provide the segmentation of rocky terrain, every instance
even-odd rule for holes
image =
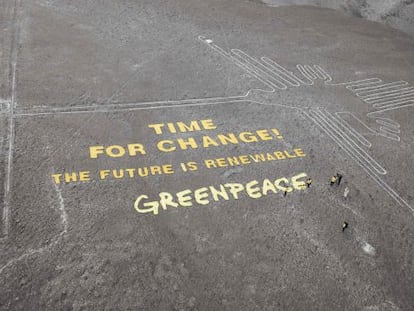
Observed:
[[[370,20],[384,23],[394,28],[399,29],[413,36],[414,36],[414,0],[264,0],[262,1],[271,6],[302,5],[308,5],[317,6],[339,10],[346,12],[354,16],[358,16]]]

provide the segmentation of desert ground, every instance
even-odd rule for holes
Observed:
[[[378,311],[413,310],[414,302],[414,52],[414,38],[391,27],[323,8],[309,7],[269,7],[259,1],[223,0],[146,0],[136,1],[0,0],[0,217],[0,310],[349,310]]]

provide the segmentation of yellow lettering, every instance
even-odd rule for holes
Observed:
[[[143,145],[141,144],[129,144],[127,145],[129,156],[136,156],[138,152],[139,153],[142,155],[145,155],[146,153],[146,152]]]
[[[181,132],[185,132],[190,131],[190,132],[195,131],[200,131],[201,129],[197,121],[191,121],[189,126],[188,126],[183,122],[177,122],[177,125],[179,129]]]
[[[218,190],[212,186],[209,187],[211,193],[214,201],[219,201],[219,196],[225,200],[229,200],[229,197],[227,192],[224,186],[222,185],[220,185],[220,190]]]
[[[274,181],[274,182],[276,189],[278,189],[282,191],[291,192],[293,191],[293,188],[287,185],[289,183],[288,179],[283,177],[283,178],[278,179]],[[281,185],[279,184],[284,183],[285,185]]]
[[[130,178],[133,178],[135,173],[135,169],[134,169],[128,168],[130,169],[124,169],[127,171]]]
[[[187,189],[182,191],[181,191],[177,193],[176,194],[178,202],[181,206],[187,207],[191,207],[192,205],[191,199],[192,201],[192,199],[190,195],[191,194],[191,190]]]
[[[105,151],[108,156],[116,158],[121,157],[125,155],[125,149],[121,146],[117,145],[114,145],[107,147]],[[115,151],[117,152],[114,152]]]
[[[173,123],[167,123],[168,129],[169,129],[171,133],[176,133],[176,130]]]
[[[283,152],[276,151],[278,152],[274,152],[274,154],[278,160],[286,159],[286,158],[283,153]]]
[[[254,162],[256,163],[260,161],[264,162],[265,160],[264,154],[257,154],[253,155],[250,155],[250,157],[253,161]]]
[[[100,175],[100,179],[102,180],[104,179],[109,175],[110,171],[111,170],[100,170],[99,175]]]
[[[157,146],[158,150],[162,151],[163,152],[171,152],[177,149],[176,148],[174,145],[174,142],[170,140],[169,140],[158,141]],[[172,145],[169,147],[164,146],[167,144],[168,145]]]
[[[64,179],[66,183],[75,182],[77,181],[77,174],[75,173],[64,173]]]
[[[227,160],[228,161],[230,166],[236,166],[240,165],[239,159],[236,157],[228,157]]]
[[[284,154],[285,154],[287,158],[296,158],[296,155],[290,155],[288,151],[286,150],[285,149]]]
[[[200,188],[194,191],[194,195],[195,199],[198,204],[205,205],[209,204],[209,200],[205,198],[209,197],[208,196],[208,192],[207,194],[208,188],[206,187],[202,187],[204,188]]]
[[[147,177],[149,172],[148,168],[146,167],[142,168],[139,168],[137,169],[138,173],[139,176],[142,177]]]
[[[259,136],[261,140],[265,141],[267,140],[271,140],[274,138],[269,134],[268,130],[259,130],[257,131],[256,132],[258,136]]]
[[[203,147],[205,148],[207,148],[211,145],[215,146],[219,146],[219,144],[214,140],[210,137],[208,136],[203,136]]]
[[[165,210],[167,209],[167,206],[176,207],[178,207],[178,203],[177,203],[173,201],[173,197],[170,193],[166,192],[163,192],[159,193],[161,207]]]
[[[154,129],[155,133],[158,135],[162,134],[162,127],[164,127],[164,124],[152,124],[148,125],[148,127]]]
[[[238,134],[241,141],[248,143],[252,142],[256,142],[258,141],[257,137],[252,134],[253,133],[247,132],[242,132]]]
[[[279,130],[275,129],[272,129],[273,133],[275,134],[278,139],[283,139],[283,137],[280,133]]]
[[[218,140],[224,145],[227,145],[228,143],[229,142],[233,144],[238,144],[238,140],[236,136],[232,133],[229,133],[227,136],[222,134],[217,135]]]
[[[180,138],[176,140],[180,146],[180,147],[182,150],[186,150],[188,146],[194,149],[198,148],[198,146],[194,138],[188,138],[188,140],[187,140]]]
[[[187,166],[190,171],[194,171],[198,169],[197,162],[189,162],[188,161]]]
[[[241,155],[240,157],[239,155],[239,158],[241,162],[243,165],[248,164],[250,164],[251,163],[249,157],[245,155]]]
[[[115,177],[113,178],[120,179],[124,177],[124,170],[122,169],[116,170],[118,169],[113,169],[112,171],[112,175]]]
[[[104,147],[102,146],[91,146],[89,147],[90,153],[90,158],[97,158],[99,154],[103,154],[104,152]]]
[[[135,202],[134,205],[135,210],[139,213],[148,213],[153,212],[155,216],[156,215],[158,214],[159,203],[155,201],[150,202],[146,202],[142,205],[145,207],[150,207],[146,209],[141,209],[140,206],[139,206],[142,199],[148,199],[148,196],[144,195],[142,195],[138,197]]]
[[[246,184],[246,191],[248,195],[252,198],[260,198],[262,195],[258,186],[257,188],[258,182],[255,180]]]
[[[54,181],[56,184],[60,184],[60,179],[62,175],[63,174],[52,174],[52,178],[53,176]]]
[[[160,166],[152,166],[151,165],[150,170],[151,175],[160,174],[162,174],[162,171]]]
[[[291,183],[294,188],[298,190],[303,190],[307,188],[306,185],[305,181],[299,179],[307,177],[307,174],[305,173],[301,173],[297,175],[296,175],[291,178]]]
[[[173,174],[174,172],[173,166],[170,164],[166,164],[168,165],[164,165],[162,166],[163,170],[163,173],[166,174]]]
[[[201,123],[204,129],[209,130],[217,129],[216,128],[216,127],[211,119],[206,119],[208,120],[201,120]]]
[[[228,183],[224,185],[229,188],[230,193],[232,194],[234,199],[236,200],[240,197],[238,197],[238,193],[244,190],[244,186],[242,184],[238,183]]]
[[[205,163],[206,168],[213,168],[211,167],[215,168],[217,167],[215,163],[215,160],[213,159],[206,159],[208,160],[204,160],[204,165]]]
[[[268,192],[271,191],[274,193],[277,193],[276,189],[272,182],[268,179],[264,179],[262,189],[263,195],[267,195]]]
[[[82,181],[90,181],[90,171],[83,171],[79,172],[79,180]]]
[[[297,148],[293,150],[296,155],[296,156],[301,157],[305,157],[306,155],[301,148]]]
[[[228,166],[225,159],[223,158],[218,158],[217,160],[216,158],[216,163],[217,163],[219,167],[226,167]]]

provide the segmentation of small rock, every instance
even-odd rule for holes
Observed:
[[[26,278],[22,278],[20,281],[19,285],[22,287],[27,284],[27,279]]]
[[[364,242],[363,241],[362,246],[363,251],[369,255],[374,256],[376,255],[376,250],[373,246],[366,242]]]
[[[196,298],[195,297],[191,297],[189,300],[188,305],[190,307],[194,307],[195,306]]]
[[[238,167],[234,168],[228,170],[223,173],[222,174],[223,177],[228,178],[235,174],[238,174],[242,172],[243,170],[242,168]]]
[[[346,199],[350,191],[348,187],[346,187],[344,191],[344,196]]]

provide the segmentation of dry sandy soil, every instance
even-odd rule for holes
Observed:
[[[353,16],[365,18],[369,20],[381,22],[414,36],[414,0],[263,0],[263,2],[271,6],[302,5],[309,5],[339,10],[347,13]]]
[[[414,156],[414,39],[393,28],[335,11],[313,7],[269,7],[256,1],[224,0],[80,0],[0,0],[0,287],[0,310],[316,310],[411,311],[414,304]],[[341,184],[329,185],[331,176],[342,173]],[[312,181],[308,188],[304,183],[310,177]]]

